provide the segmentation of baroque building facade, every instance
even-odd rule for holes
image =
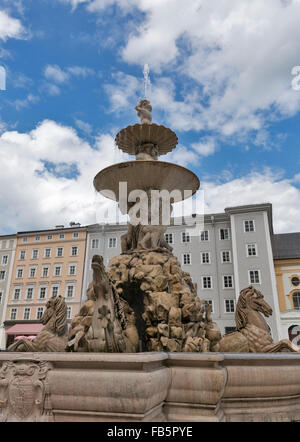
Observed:
[[[274,264],[276,275],[280,312],[281,327],[283,336],[288,338],[300,346],[300,233],[274,234],[273,241]]]
[[[56,229],[48,230],[20,232],[16,234],[16,248],[5,314],[5,320],[6,348],[17,335],[36,335],[42,327],[39,321],[45,310],[46,303],[51,296],[56,295],[65,297],[68,309],[68,318],[71,319],[78,311],[80,307],[86,240],[86,228],[76,224],[68,229],[58,225]]]

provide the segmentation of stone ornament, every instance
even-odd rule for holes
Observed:
[[[251,286],[241,291],[237,305],[235,317],[236,321],[236,331],[226,335],[216,345],[217,351],[224,352],[239,352],[262,353],[271,353],[284,351],[293,352],[300,352],[299,348],[288,340],[282,340],[277,343],[274,343],[267,323],[263,316],[269,317],[272,313],[272,309],[263,298],[263,293]]]
[[[138,116],[141,120],[141,124],[151,124],[152,120],[152,107],[149,100],[143,99],[144,100],[140,100],[139,104],[137,105],[135,109],[137,110],[138,114]]]
[[[111,283],[104,266],[102,257],[95,255],[92,260],[93,280],[89,285],[87,292],[87,301],[84,302],[78,314],[73,318],[69,332],[69,338],[66,348],[67,351],[108,352],[136,352],[139,344],[138,335],[135,325],[135,317],[132,310],[126,302],[120,298],[115,288]]]
[[[0,422],[47,422],[53,420],[49,393],[49,386],[47,378],[48,372],[52,366],[47,362],[21,361],[8,361],[4,362],[0,370]]]
[[[60,296],[55,296],[50,298],[46,305],[46,309],[40,320],[44,327],[37,337],[31,341],[29,341],[25,338],[20,339],[8,347],[8,351],[29,352],[61,352],[65,350],[68,336],[67,321],[67,307],[64,298]]]

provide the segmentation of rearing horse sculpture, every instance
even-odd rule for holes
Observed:
[[[237,304],[235,317],[236,321],[236,331],[225,335],[218,343],[214,351],[227,352],[240,352],[263,353],[287,351],[292,352],[300,352],[299,348],[288,340],[282,340],[277,343],[273,342],[269,327],[263,316],[269,317],[272,313],[272,308],[268,305],[260,291],[251,286],[240,292],[239,300]]]
[[[60,296],[50,298],[46,305],[46,310],[40,320],[44,327],[37,337],[31,341],[29,341],[25,338],[23,338],[9,346],[8,351],[35,352],[64,352],[68,337],[67,318],[67,307],[64,298]]]

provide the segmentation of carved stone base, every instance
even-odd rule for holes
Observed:
[[[3,362],[0,372],[0,421],[3,422],[27,422],[45,422],[53,420],[49,395],[48,372],[51,368],[51,364],[45,361],[37,362],[25,358],[22,360],[11,360]]]

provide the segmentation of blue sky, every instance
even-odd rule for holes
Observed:
[[[160,158],[190,167],[200,178],[204,192],[206,213],[218,212],[229,206],[267,202],[273,202],[275,232],[300,231],[300,166],[299,131],[300,93],[292,88],[292,67],[300,65],[300,1],[293,0],[171,0],[0,0],[0,63],[7,71],[6,91],[0,91],[1,216],[0,227],[2,234],[29,229],[50,227],[75,221],[85,224],[97,221],[98,202],[92,184],[94,174],[110,164],[130,158],[116,150],[113,140],[119,129],[138,121],[134,107],[143,94],[143,67],[146,62],[150,67],[151,89],[149,96],[153,106],[153,121],[173,128],[179,139],[179,146],[172,154]]]

